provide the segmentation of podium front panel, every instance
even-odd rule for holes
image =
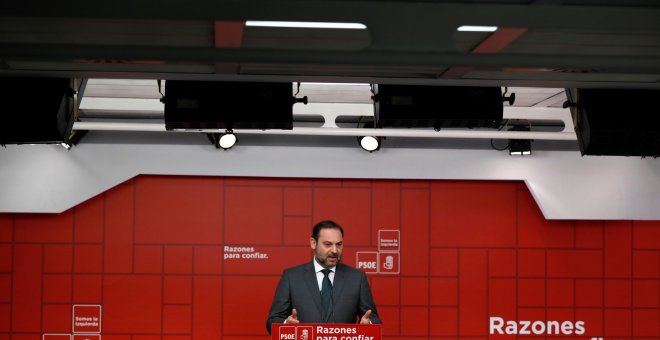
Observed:
[[[381,325],[341,324],[272,324],[272,332],[271,338],[274,340],[381,340]]]

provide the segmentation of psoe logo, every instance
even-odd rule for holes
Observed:
[[[379,273],[379,254],[376,252],[356,252],[356,265],[358,269],[362,270],[366,273]]]
[[[283,326],[279,327],[279,339],[282,340],[296,340],[296,326]]]

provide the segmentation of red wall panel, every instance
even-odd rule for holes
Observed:
[[[49,273],[71,273],[73,266],[73,248],[71,244],[48,244],[44,246],[44,272]]]
[[[161,276],[147,275],[117,275],[105,275],[103,282],[103,330],[108,333],[128,333],[132,334],[149,333],[162,333],[162,290],[163,280]]]
[[[310,187],[290,187],[284,188],[284,214],[287,216],[311,216],[312,212],[312,199],[313,191],[311,187],[311,182],[309,182]]]
[[[12,271],[12,262],[13,252],[11,243],[4,244],[0,243],[0,273],[8,273]]]
[[[401,217],[402,213],[407,210],[401,208],[401,186],[400,181],[386,180],[372,183],[371,197],[372,201],[371,208],[372,221],[371,226],[372,230],[385,229],[399,229],[402,222]],[[377,244],[378,233],[371,232],[371,244]],[[428,198],[424,202],[424,206],[428,206]],[[417,213],[416,208],[410,213]]]
[[[194,268],[194,274],[218,274],[222,273],[222,269],[223,251],[221,246],[197,246],[193,248]]]
[[[430,267],[432,276],[456,276],[458,273],[458,249],[432,249],[430,253],[430,260],[431,264]]]
[[[633,251],[633,273],[634,277],[639,278],[660,278],[660,252],[656,251],[645,251]]]
[[[398,277],[373,277],[370,283],[373,295],[378,297],[378,306],[389,305],[401,305],[401,294],[405,292],[401,288],[401,279]]]
[[[379,230],[399,231],[398,268],[391,273],[368,274],[387,339],[516,339],[514,335],[489,334],[489,317],[496,316],[509,320],[536,320],[585,321],[586,334],[577,337],[605,336],[608,340],[660,338],[660,221],[546,221],[525,186],[517,182],[333,179],[225,178],[161,176],[139,176],[60,215],[0,214],[0,340],[41,340],[42,333],[71,333],[71,309],[74,304],[102,305],[102,335],[104,340],[158,340],[267,339],[264,323],[282,269],[311,260],[309,241],[311,225],[322,219],[334,219],[345,227],[344,263],[355,266],[358,252],[379,253]],[[548,335],[546,339],[562,339],[562,335]],[[238,252],[224,247],[243,247]]]
[[[224,334],[239,335],[259,335],[264,333],[266,317],[270,307],[269,303],[258,304],[246,303],[248,301],[268,301],[272,298],[275,286],[278,280],[278,276],[226,276],[223,281],[223,328]]]
[[[12,305],[12,310],[11,315],[12,325],[11,329],[15,332],[41,332],[41,320],[38,316],[41,314],[42,306],[41,284],[42,282],[42,246],[33,244],[14,244],[13,260]]]
[[[133,250],[134,228],[134,182],[132,181],[120,185],[113,190],[106,193],[105,205],[104,226],[103,266],[106,273],[130,273],[133,269]]]
[[[99,195],[85,202],[74,208],[74,238],[75,242],[100,243],[103,241],[103,231],[104,205],[104,195]]]
[[[224,234],[226,243],[233,245],[258,244],[262,245],[279,244],[282,238],[283,192],[282,188],[262,187],[246,187],[227,187],[224,192],[227,198]]]
[[[190,306],[183,306],[177,305],[173,306],[167,305],[163,307],[163,313],[162,317],[163,321],[163,334],[189,334],[191,329],[192,315]]]
[[[297,245],[308,244],[311,236],[310,227],[308,226],[313,225],[310,211],[308,216],[296,216],[284,217],[283,234],[283,244],[288,245]]]
[[[404,275],[429,275],[429,254],[430,250],[429,243],[429,192],[425,189],[407,189],[402,191],[401,214],[401,273]]]
[[[660,249],[660,221],[633,221],[634,231],[634,247],[637,249]]]
[[[459,315],[460,321],[459,330],[459,334],[465,336],[484,336],[487,332],[486,325],[483,319],[487,317],[487,263],[488,265],[487,253],[485,250],[467,249],[462,249],[459,253],[459,289],[458,293],[459,303]]]
[[[10,315],[11,317],[11,308],[10,304],[0,304],[0,332],[10,332],[11,328]],[[2,334],[2,336],[0,336],[0,339],[9,339],[9,334]]]
[[[164,272],[167,274],[191,274],[193,271],[193,248],[190,246],[165,246],[164,253]]]
[[[576,306],[583,307],[599,307],[603,306],[603,284],[604,280],[600,279],[576,279],[575,282],[575,296]]]
[[[605,252],[604,257],[604,264],[605,276],[610,278],[614,277],[619,278],[623,278],[630,277],[632,269],[631,261],[632,255],[632,226],[630,222],[613,222],[607,221],[605,223],[604,248]]]
[[[371,229],[364,226],[372,226],[371,219],[371,190],[368,188],[336,188],[320,187],[314,189],[313,198],[313,220],[317,221],[329,219],[336,221],[342,225],[345,231],[350,238],[350,245],[361,246],[367,246],[371,245]],[[324,184],[328,185],[331,183],[325,182]]]
[[[193,279],[193,300],[192,311],[193,315],[192,326],[193,340],[217,339],[222,337],[222,297],[223,295],[222,278],[218,276],[195,276]]]
[[[58,242],[62,243],[71,242],[73,238],[73,210],[68,210],[60,214],[15,214],[14,242]]]
[[[72,278],[70,274],[44,274],[43,279],[43,303],[71,303],[72,283]]]
[[[12,278],[11,274],[0,274],[0,303],[6,303],[11,302],[12,290],[12,281],[11,283]]]
[[[569,221],[557,220],[551,221],[545,220],[539,208],[536,204],[528,190],[518,190],[517,205],[518,246],[523,247],[535,247],[542,248],[551,247],[572,248],[574,245],[574,221]]]
[[[507,320],[515,320],[517,312],[517,284],[516,280],[511,278],[503,279],[489,279],[488,303],[489,309],[489,315],[505,318]]]
[[[77,274],[73,276],[73,301],[78,304],[102,304],[102,276],[94,274]]]
[[[71,304],[44,304],[42,311],[43,315],[42,316],[43,323],[42,328],[54,333],[66,333],[70,332],[72,315],[71,312]]]
[[[0,214],[0,242],[11,242],[13,238],[13,215],[9,214]]]
[[[513,249],[490,249],[488,257],[489,261],[488,269],[489,267],[489,277],[511,277],[516,276],[516,251]]]
[[[163,246],[147,245],[137,245],[133,247],[134,252],[133,253],[133,269],[134,273],[162,273],[163,269]]]
[[[515,186],[507,182],[453,182],[437,181],[431,183],[431,240],[433,246],[472,247],[506,247],[515,245],[516,209]],[[474,213],[476,207],[480,213]]]
[[[126,203],[132,203],[134,195],[135,207],[127,207],[131,211],[135,208],[135,241],[139,243],[176,244],[221,244],[223,235],[219,232],[223,216],[223,195],[222,190],[224,181],[220,178],[196,177],[138,177],[135,182],[135,192]]]
[[[192,304],[192,276],[184,275],[168,275],[164,276],[163,289],[163,302],[166,304]]]

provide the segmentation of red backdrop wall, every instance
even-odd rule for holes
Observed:
[[[308,239],[312,224],[323,219],[334,219],[345,227],[345,262],[354,266],[357,251],[378,251],[378,229],[400,229],[400,274],[373,274],[369,276],[387,338],[489,339],[515,339],[510,335],[488,335],[488,317],[499,316],[509,320],[584,320],[587,336],[604,336],[608,339],[660,338],[660,221],[546,221],[523,183],[515,182],[378,180],[329,180],[140,176],[59,215],[0,214],[0,340],[38,340],[45,333],[72,333],[72,304],[102,304],[102,336],[104,340],[266,339],[265,320],[279,275],[284,268],[311,260]],[[268,259],[224,260],[224,246],[246,246],[268,255]]]

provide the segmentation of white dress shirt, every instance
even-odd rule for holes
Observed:
[[[314,265],[319,289],[320,292],[322,289],[322,283],[324,276],[324,275],[321,270],[326,269],[326,268],[322,267],[317,261],[315,257],[313,261]],[[328,275],[331,283],[334,284],[334,279],[336,266],[332,266],[334,267],[327,268],[331,271]]]

